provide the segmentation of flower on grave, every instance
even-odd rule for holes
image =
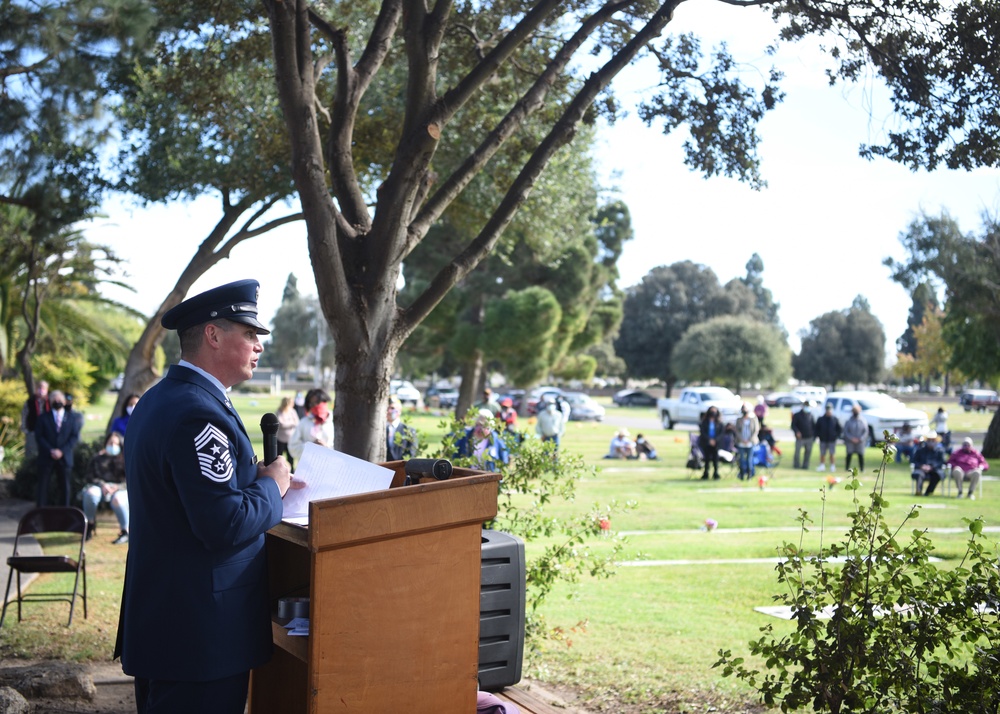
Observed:
[[[602,518],[599,523],[600,529],[606,532],[610,530],[610,520],[607,518]]]
[[[718,525],[717,521],[713,519],[709,518],[704,521],[704,526],[707,531],[711,531],[715,529]]]
[[[764,488],[769,478],[765,475],[760,475],[758,478],[758,484],[760,489]]]
[[[831,475],[830,475],[826,477],[826,481],[831,487],[841,482],[841,478]]]

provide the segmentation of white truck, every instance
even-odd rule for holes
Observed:
[[[657,409],[664,429],[672,429],[676,423],[687,423],[698,424],[703,414],[709,407],[714,406],[719,410],[723,422],[732,422],[739,418],[742,400],[727,388],[715,386],[685,387],[677,398],[660,398],[657,402]]]
[[[926,412],[908,407],[898,400],[882,393],[862,391],[829,392],[824,403],[816,405],[811,409],[817,418],[825,413],[825,406],[830,405],[841,426],[851,417],[853,408],[858,405],[868,426],[871,443],[883,440],[885,431],[898,435],[906,423],[910,426],[914,436],[926,434],[929,430],[929,420]]]

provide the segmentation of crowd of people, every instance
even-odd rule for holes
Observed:
[[[80,438],[83,417],[72,409],[72,397],[39,380],[35,394],[23,406],[21,427],[25,434],[26,454],[37,456],[38,472],[36,499],[38,506],[46,505],[55,491],[57,503],[68,505],[72,499],[70,488],[74,450]],[[967,437],[958,450],[951,450],[947,411],[942,407],[933,415],[930,434],[918,436],[908,424],[902,428],[896,448],[896,462],[909,461],[916,494],[932,495],[943,478],[952,477],[958,494],[972,499],[988,463]],[[737,420],[725,424],[717,408],[711,406],[703,415],[691,447],[698,454],[687,465],[702,469],[701,479],[720,479],[719,462],[735,461],[741,481],[755,477],[755,450],[760,443],[776,454],[781,454],[767,421],[769,408],[761,396],[753,406],[743,403]],[[104,442],[86,466],[87,483],[76,496],[89,520],[88,539],[96,533],[98,508],[104,503],[118,519],[119,531],[113,542],[120,545],[129,541],[129,503],[124,467],[124,448],[129,420],[140,396],[128,394],[105,436]],[[815,417],[811,402],[792,412],[790,427],[794,437],[793,469],[810,470],[815,441],[819,443],[819,471],[837,471],[837,444],[844,443],[846,470],[855,463],[863,471],[870,429],[857,405],[843,424],[828,404],[820,417]],[[492,471],[509,462],[512,447],[526,436],[518,428],[518,414],[510,397],[500,399],[487,387],[474,407],[474,422],[455,438],[453,458],[470,458],[474,466]],[[330,395],[320,387],[282,399],[276,411],[278,422],[278,451],[293,469],[307,442],[334,449],[334,429]],[[415,459],[419,452],[418,431],[403,421],[402,403],[392,396],[386,406],[385,460]],[[559,394],[548,395],[539,403],[533,427],[537,438],[559,449],[569,420],[570,406]],[[633,438],[626,427],[613,434],[605,459],[657,460],[657,450],[641,432]]]

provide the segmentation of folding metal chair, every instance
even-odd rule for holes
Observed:
[[[17,575],[17,598],[18,622],[22,620],[22,602],[64,601],[71,603],[67,627],[71,625],[81,577],[83,581],[83,591],[80,595],[84,608],[84,617],[87,618],[87,588],[84,546],[86,540],[87,518],[81,509],[73,507],[41,507],[27,512],[19,522],[12,555],[7,560],[10,570],[5,594],[10,592],[10,587],[15,571]],[[22,537],[27,540],[38,534],[72,534],[73,547],[79,538],[79,550],[76,558],[65,555],[21,555]],[[75,573],[73,592],[37,593],[22,593],[21,573]],[[5,598],[3,609],[0,613],[0,629],[10,602]]]

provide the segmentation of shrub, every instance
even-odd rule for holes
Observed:
[[[498,466],[502,477],[499,488],[498,515],[487,527],[513,534],[528,542],[543,538],[551,540],[540,555],[526,559],[526,646],[536,647],[545,636],[559,634],[549,631],[539,608],[558,582],[576,583],[583,573],[596,577],[610,577],[624,547],[626,539],[604,530],[613,514],[636,507],[634,503],[597,505],[582,509],[573,519],[560,519],[548,514],[545,509],[556,500],[573,502],[579,479],[596,477],[596,468],[585,464],[582,457],[561,449],[557,453],[552,442],[542,442],[530,434],[519,432],[502,432],[510,452],[510,464]],[[469,420],[452,420],[445,425],[447,432],[438,458],[451,458],[456,466],[478,468],[472,458],[453,458],[455,442],[476,419],[473,411]],[[587,543],[598,538],[609,541],[612,547],[601,554],[591,551]]]
[[[33,365],[35,376],[35,381],[44,380],[49,382],[50,390],[59,390],[73,397],[75,409],[80,410],[87,406],[91,398],[91,388],[96,380],[92,375],[96,371],[96,367],[80,357],[70,356],[62,356],[40,355],[35,358]]]
[[[787,711],[806,710],[820,712],[996,712],[1000,704],[1000,627],[997,620],[1000,573],[994,545],[984,542],[982,519],[966,520],[970,535],[962,562],[952,569],[941,569],[931,562],[932,544],[924,529],[903,530],[919,516],[919,507],[914,506],[895,529],[885,521],[883,490],[887,464],[895,452],[891,437],[882,445],[883,460],[866,506],[859,501],[857,471],[847,488],[854,490],[854,510],[849,514],[852,524],[844,540],[809,556],[796,544],[784,544],[785,560],[778,565],[778,582],[788,590],[773,599],[792,608],[795,631],[777,639],[770,624],[760,629],[764,636],[750,644],[750,654],[763,660],[765,672],[754,668],[728,650],[721,651],[717,664],[726,676],[734,675],[756,689],[763,703]],[[800,512],[803,533],[810,520],[805,512]]]
[[[0,380],[0,418],[6,417],[12,421],[16,426],[20,425],[21,414],[28,397],[27,391],[22,381],[10,379],[11,380]]]

